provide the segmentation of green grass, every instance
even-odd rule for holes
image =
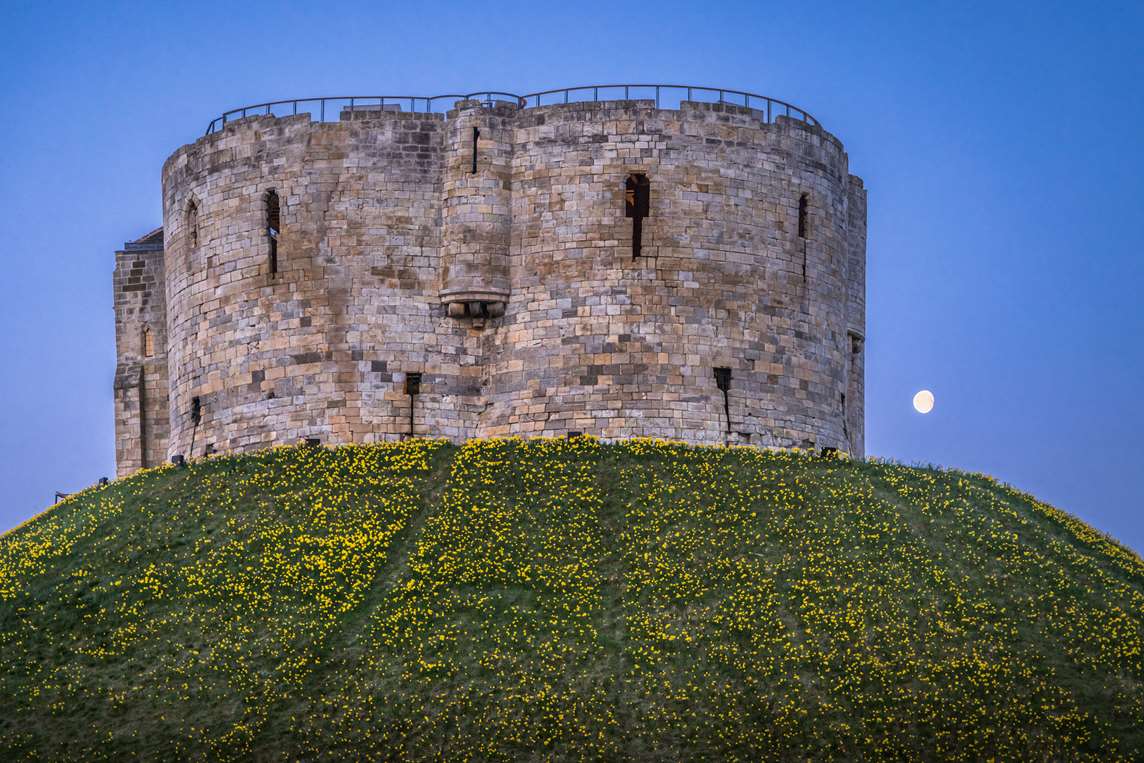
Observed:
[[[327,449],[286,448],[153,470],[72,497],[0,539],[0,753],[3,759],[648,759],[933,758],[1144,759],[1144,561],[1067,514],[980,475],[740,448],[697,448],[640,440],[610,445],[576,440],[474,441],[460,448],[436,440]]]

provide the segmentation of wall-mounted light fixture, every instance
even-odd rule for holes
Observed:
[[[409,429],[407,437],[412,438],[414,435],[414,398],[421,392],[422,372],[409,372],[406,374],[405,391],[409,398]]]

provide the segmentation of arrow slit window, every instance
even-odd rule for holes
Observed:
[[[649,216],[650,206],[650,183],[646,175],[641,173],[633,173],[628,176],[625,182],[625,217],[632,219],[632,255],[634,259],[640,257],[642,245],[642,220]]]
[[[186,210],[186,226],[188,237],[188,243],[191,250],[194,250],[198,245],[198,213],[197,204],[192,200],[188,202]]]
[[[477,174],[477,162],[478,142],[480,134],[480,129],[474,126],[472,129],[472,143],[471,166],[471,174]]]
[[[193,255],[197,249],[199,240],[198,223],[198,208],[196,202],[192,199],[187,202],[184,215],[184,222],[186,234],[186,248],[185,259],[187,272],[190,273],[193,269]]]
[[[280,203],[278,195],[275,190],[268,190],[265,196],[266,233],[268,244],[268,259],[269,271],[272,276],[278,273],[278,244],[280,228]]]

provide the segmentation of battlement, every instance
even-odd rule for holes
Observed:
[[[849,171],[844,147],[802,109],[758,95],[680,86],[619,85],[560,90],[534,94],[483,93],[426,98],[318,99],[278,102],[235,110],[213,121],[207,135],[175,152],[163,166],[164,228],[124,247],[150,247],[149,263],[130,284],[116,276],[121,389],[129,390],[139,359],[126,348],[145,329],[163,341],[147,362],[163,368],[163,400],[165,422],[123,392],[126,413],[117,413],[118,438],[145,443],[140,458],[120,460],[121,474],[165,455],[242,450],[312,437],[330,443],[430,436],[560,435],[580,431],[611,439],[645,434],[695,442],[836,448],[861,455],[865,321],[865,188]]]

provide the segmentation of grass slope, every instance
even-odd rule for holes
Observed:
[[[642,440],[610,445],[576,440],[475,441],[458,448],[436,440],[325,449],[287,448],[154,470],[73,497],[0,540],[0,757],[36,760],[152,759],[713,758],[1144,758],[1144,562],[1075,519],[983,476],[745,449],[694,448]]]

